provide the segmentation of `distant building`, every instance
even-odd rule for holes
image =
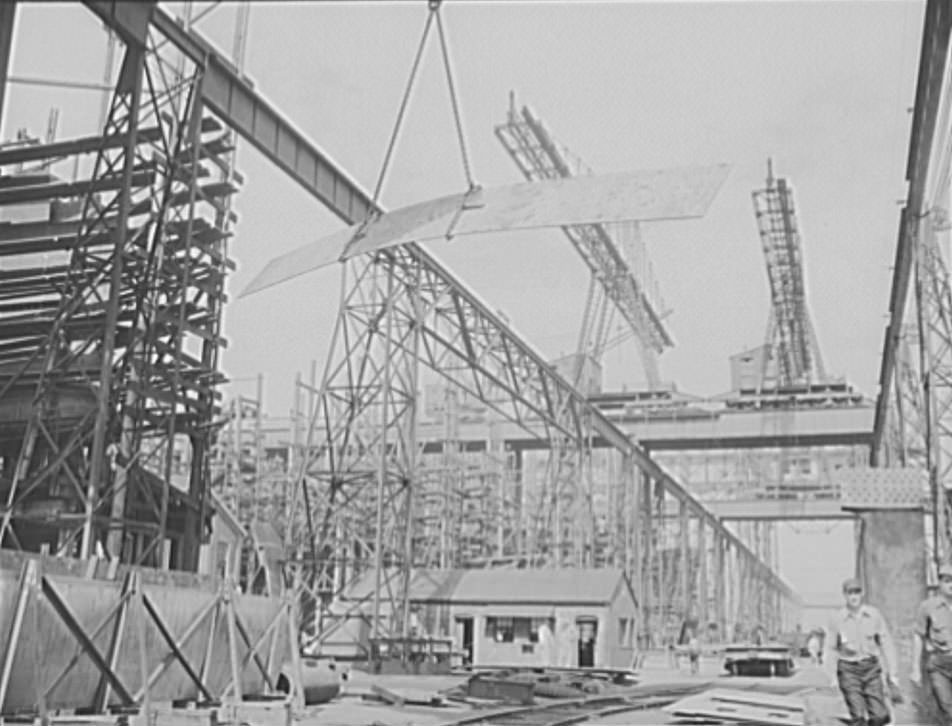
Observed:
[[[757,347],[742,351],[730,357],[731,390],[735,392],[757,390],[763,388],[770,388],[776,384],[777,372],[776,360],[773,356],[772,345],[762,345]]]

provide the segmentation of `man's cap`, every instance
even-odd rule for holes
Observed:
[[[857,589],[862,590],[862,586],[860,582],[857,578],[849,578],[844,581],[842,587],[843,591],[845,592],[852,589]],[[952,569],[949,570],[952,572]]]
[[[952,564],[945,563],[938,566],[938,577],[947,576],[952,577]]]

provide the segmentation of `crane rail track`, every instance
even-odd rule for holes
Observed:
[[[700,692],[709,687],[709,683],[672,686],[661,684],[657,686],[639,686],[636,693],[618,694],[554,700],[534,705],[494,710],[486,710],[442,723],[438,726],[470,726],[476,724],[491,724],[495,726],[568,726],[599,717],[630,711],[656,709],[670,704],[683,697]]]

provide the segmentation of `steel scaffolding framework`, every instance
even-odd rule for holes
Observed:
[[[1,399],[4,403],[5,504],[0,532],[5,545],[82,557],[100,553],[129,562],[194,569],[204,520],[210,424],[217,410],[218,363],[224,278],[230,264],[224,247],[232,219],[226,200],[236,189],[231,180],[209,181],[210,167],[228,171],[230,147],[219,133],[221,126],[205,115],[199,92],[203,69],[161,48],[162,36],[147,31],[152,5],[141,6],[134,26],[120,34],[127,48],[102,135],[49,144],[17,146],[0,151],[0,165],[7,168],[37,162],[41,166],[93,156],[88,177],[68,183],[49,175],[13,174],[0,199],[3,209],[37,211],[40,216],[6,226],[1,250],[10,267],[3,275]],[[185,490],[171,485],[177,436],[189,442],[192,466]]]

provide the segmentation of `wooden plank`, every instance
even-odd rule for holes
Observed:
[[[805,723],[805,705],[801,699],[792,697],[728,689],[713,689],[697,695],[686,697],[662,709],[680,717],[697,717],[712,718],[724,721],[751,722],[766,724],[791,724],[801,726]]]
[[[406,704],[430,706],[445,706],[445,697],[435,691],[424,689],[403,687],[402,688],[385,687],[375,683],[370,686],[371,693],[379,699],[397,706],[402,706]]]
[[[115,134],[107,136],[97,135],[61,141],[49,144],[43,144],[0,150],[0,166],[18,164],[34,161],[51,159],[73,155],[97,152],[123,146],[127,140],[127,134]],[[154,143],[162,138],[162,130],[156,127],[137,129],[136,137],[137,143]]]
[[[98,191],[111,191],[121,189],[123,185],[123,180],[120,174],[89,180],[28,186],[5,190],[0,190],[0,206],[44,201],[64,197],[79,197]],[[131,188],[151,186],[155,182],[156,174],[154,170],[136,172],[132,175]]]
[[[31,559],[23,563],[18,583],[17,598],[16,604],[5,644],[2,668],[0,672],[0,713],[4,712],[4,706],[12,672],[13,664],[17,649],[31,590],[31,583],[36,579],[36,568],[35,561]]]
[[[373,682],[370,687],[371,692],[376,695],[382,700],[396,706],[404,706],[405,700],[399,694],[392,690],[379,685]]]
[[[64,235],[41,237],[36,237],[25,239],[14,239],[4,242],[0,242],[0,256],[6,256],[47,253],[55,251],[71,251],[77,247],[87,250],[98,250],[98,248],[111,247],[114,243],[114,237],[112,233],[99,233],[80,237],[76,235]],[[131,238],[138,229],[129,227],[127,234],[127,239]]]

